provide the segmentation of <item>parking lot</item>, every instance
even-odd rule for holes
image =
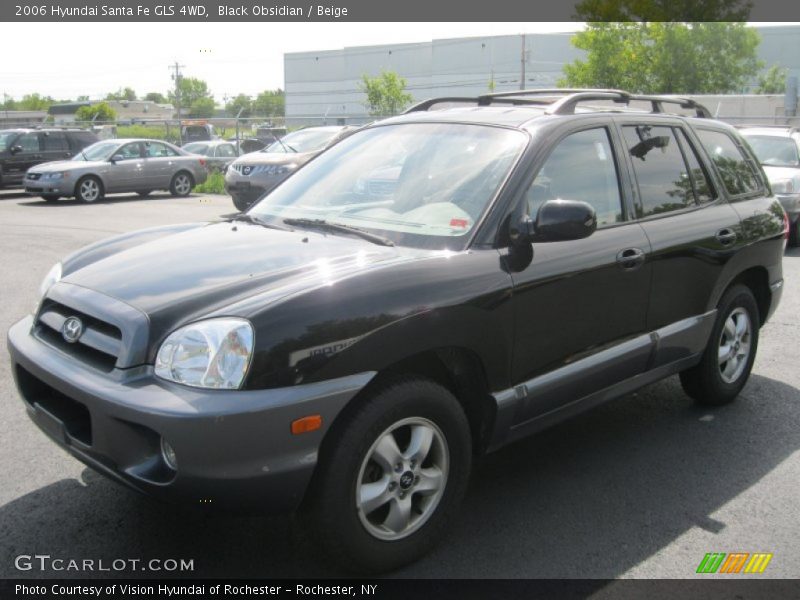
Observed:
[[[780,308],[761,334],[759,353],[750,381],[736,403],[716,410],[695,407],[673,376],[478,461],[456,529],[432,554],[395,574],[400,577],[571,578],[690,578],[707,552],[768,552],[774,555],[763,577],[795,577],[800,570],[800,362],[798,354],[800,326],[800,249],[786,253],[784,264],[785,290]],[[294,542],[290,518],[210,514],[195,509],[167,506],[137,495],[94,473],[56,447],[30,422],[14,388],[6,351],[0,355],[0,422],[3,428],[0,461],[0,577],[131,576],[131,572],[96,573],[17,571],[15,556],[41,554],[68,559],[192,559],[194,572],[151,574],[202,577],[304,577],[338,575],[303,544]],[[55,261],[82,246],[111,235],[150,226],[215,218],[235,211],[229,197],[193,195],[179,200],[157,193],[143,200],[134,195],[115,196],[93,205],[64,201],[53,204],[8,191],[0,193],[0,248],[2,283],[0,326],[4,332],[34,307],[40,280]]]

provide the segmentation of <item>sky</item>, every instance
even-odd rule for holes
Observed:
[[[0,64],[0,92],[19,99],[25,94],[35,92],[58,99],[66,99],[86,95],[94,100],[123,87],[131,87],[141,96],[152,91],[164,93],[172,87],[170,64],[179,61],[184,76],[205,79],[218,104],[239,93],[254,95],[264,90],[283,87],[283,53],[290,52],[338,49],[347,46],[418,42],[457,37],[575,31],[583,26],[578,23],[284,23],[278,26],[262,23],[211,23],[0,23],[0,38],[5,48],[24,48],[24,60],[3,60]],[[30,43],[32,39],[48,40],[47,44]]]

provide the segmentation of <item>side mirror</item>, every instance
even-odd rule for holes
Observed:
[[[19,145],[15,145],[10,148],[11,155],[19,153],[23,151],[23,147]]]
[[[111,157],[110,162],[115,164],[116,163],[125,159],[122,154],[116,154]]]
[[[596,213],[593,207],[586,202],[571,200],[549,200],[541,206],[534,221],[529,217],[525,217],[520,225],[516,239],[517,243],[548,242],[574,240],[586,238],[594,233],[597,227]]]

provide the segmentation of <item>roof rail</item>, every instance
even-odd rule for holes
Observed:
[[[547,105],[546,113],[559,115],[574,114],[576,108],[579,103],[594,100],[610,100],[616,103],[629,105],[631,101],[643,101],[651,103],[651,113],[665,113],[663,104],[676,104],[682,108],[694,110],[697,117],[704,118],[714,118],[706,107],[689,98],[653,95],[639,95],[616,89],[550,88],[508,91],[486,94],[475,97],[452,97],[432,98],[419,103],[407,109],[406,113],[426,111],[437,104],[452,102],[474,104],[478,106],[488,106],[493,104],[534,105]],[[557,100],[547,101],[537,97],[560,96]]]

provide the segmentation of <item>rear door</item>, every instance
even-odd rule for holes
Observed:
[[[549,199],[584,200],[594,207],[598,217],[598,230],[583,240],[533,244],[532,256],[527,266],[511,270],[516,330],[512,366],[512,381],[527,385],[527,397],[520,405],[515,416],[515,425],[521,425],[584,396],[638,374],[645,369],[650,350],[650,338],[646,334],[646,318],[652,267],[648,259],[649,244],[642,228],[632,217],[623,187],[621,146],[612,126],[584,127],[570,130],[556,142],[535,174],[522,201],[528,214],[534,219],[540,206]]]
[[[168,189],[172,176],[177,171],[176,162],[178,154],[164,143],[154,141],[144,142],[145,156],[144,179],[147,183],[147,187],[153,189]]]
[[[691,130],[680,120],[639,121],[630,118],[619,120],[621,135],[625,142],[635,199],[635,210],[652,247],[653,281],[647,320],[648,330],[654,330],[681,322],[685,324],[702,319],[698,326],[703,332],[713,321],[713,315],[705,315],[709,300],[727,262],[744,243],[740,219],[718,188],[703,161],[698,142]],[[672,347],[669,357],[662,353],[657,362],[678,360],[701,350],[705,343],[703,338]]]
[[[70,159],[72,155],[70,149],[66,134],[62,131],[46,131],[41,133],[41,153],[44,161],[58,161]]]

